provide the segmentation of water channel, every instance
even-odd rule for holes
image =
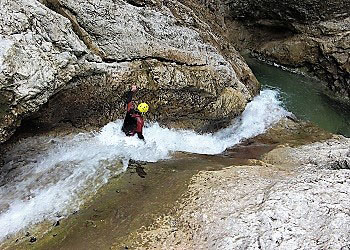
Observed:
[[[255,75],[261,84],[263,89],[266,88],[278,90],[281,99],[286,108],[300,119],[310,121],[322,128],[330,132],[350,137],[350,104],[342,103],[335,101],[326,94],[326,89],[324,83],[309,77],[298,74],[292,73],[281,68],[269,65],[251,58],[246,58],[249,65]]]
[[[329,131],[350,136],[350,108],[332,101],[324,94],[322,86],[314,80],[279,69],[254,60],[249,59],[249,63],[258,80],[262,83],[263,89],[259,96],[255,97],[240,117],[233,121],[231,126],[213,134],[200,135],[193,132],[163,128],[155,123],[149,124],[145,129],[146,143],[141,142],[136,138],[126,138],[121,131],[122,121],[118,120],[108,124],[99,131],[82,133],[63,137],[37,136],[23,140],[4,156],[5,163],[0,174],[0,241],[18,232],[45,220],[54,221],[66,216],[79,209],[85,198],[84,194],[93,194],[113,177],[126,170],[129,160],[152,162],[169,159],[174,152],[185,152],[197,154],[216,155],[234,146],[247,139],[263,133],[272,125],[292,112],[299,118],[311,121]]]

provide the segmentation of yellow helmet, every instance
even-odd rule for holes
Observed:
[[[144,113],[148,111],[149,107],[150,106],[146,103],[140,103],[138,106],[138,110],[142,113]]]

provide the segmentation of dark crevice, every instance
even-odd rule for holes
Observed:
[[[59,6],[65,10],[69,11],[71,15],[76,16],[79,14],[73,9],[65,5],[63,6],[64,5]]]
[[[273,36],[278,37],[281,39],[292,36],[299,33],[294,27],[288,24],[280,23],[272,23],[268,24],[263,22],[258,22],[254,24],[255,27],[259,29],[259,31],[266,34],[270,34],[270,36]]]
[[[101,59],[106,63],[116,63],[131,62],[141,60],[156,60],[160,62],[170,63],[174,63],[177,65],[182,66],[195,67],[206,66],[206,64],[189,64],[184,62],[176,61],[174,60],[161,57],[153,56],[145,56],[143,57],[136,57],[128,59],[121,59],[105,58]]]
[[[336,161],[331,163],[329,168],[332,170],[333,170],[350,169],[350,161],[346,159],[341,159],[343,160],[336,160]]]
[[[141,0],[127,0],[125,1],[131,5],[135,6],[136,7],[145,7],[146,5],[146,3]]]

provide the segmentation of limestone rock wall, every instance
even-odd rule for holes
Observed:
[[[135,100],[148,102],[152,105],[147,119],[156,119],[167,125],[199,129],[226,118],[232,118],[241,113],[247,103],[259,91],[259,84],[241,57],[218,29],[213,27],[205,13],[198,16],[192,8],[204,8],[192,0],[183,4],[176,0],[164,2],[153,0],[118,1],[106,0],[95,2],[60,0],[1,0],[0,20],[0,142],[5,141],[25,119],[32,126],[49,128],[67,122],[75,126],[95,125],[99,126],[111,120],[124,117],[124,93],[135,83],[140,89]]]
[[[0,19],[0,111],[0,141],[5,140],[16,128],[20,123],[20,118],[30,113],[37,111],[41,105],[47,102],[51,95],[61,88],[76,75],[79,74],[80,69],[79,62],[84,55],[88,54],[86,46],[80,41],[72,30],[69,20],[62,18],[57,14],[49,10],[37,1],[11,1],[1,0]]]

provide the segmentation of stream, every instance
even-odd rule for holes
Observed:
[[[0,173],[0,241],[25,230],[43,221],[50,221],[54,222],[77,211],[87,198],[95,193],[111,178],[123,172],[127,169],[130,160],[149,162],[155,162],[170,158],[174,152],[184,152],[211,155],[219,154],[245,140],[263,133],[270,127],[284,117],[290,115],[290,111],[300,118],[312,121],[328,131],[340,133],[349,136],[350,132],[349,123],[349,109],[335,104],[325,98],[320,88],[311,80],[253,60],[248,61],[258,79],[264,85],[261,93],[250,102],[241,116],[232,121],[232,125],[213,134],[200,135],[188,130],[179,130],[164,128],[155,123],[148,123],[144,129],[145,143],[134,137],[127,137],[121,132],[122,120],[111,122],[98,131],[69,135],[60,137],[44,136],[37,136],[21,140],[4,156],[5,164]]]
[[[242,115],[233,121],[231,126],[213,134],[199,135],[192,131],[170,129],[161,127],[156,123],[150,123],[145,126],[144,133],[146,143],[134,137],[126,137],[121,130],[122,120],[111,122],[98,131],[60,137],[38,136],[21,140],[14,148],[7,152],[4,158],[5,164],[0,174],[0,240],[26,229],[42,221],[50,221],[54,222],[78,210],[88,196],[93,194],[112,177],[125,171],[130,160],[153,162],[170,158],[173,152],[185,152],[211,155],[218,154],[248,138],[261,134],[272,125],[289,114],[282,106],[278,96],[278,92],[274,90],[264,90],[248,104]]]
[[[350,104],[341,103],[331,98],[326,94],[326,88],[324,83],[314,79],[302,75],[289,72],[280,68],[269,65],[252,58],[246,57],[247,62],[250,67],[257,78],[262,85],[262,88],[274,89],[279,92],[283,103],[286,108],[300,119],[310,121],[327,131],[337,134],[341,134],[347,137],[350,137]]]

